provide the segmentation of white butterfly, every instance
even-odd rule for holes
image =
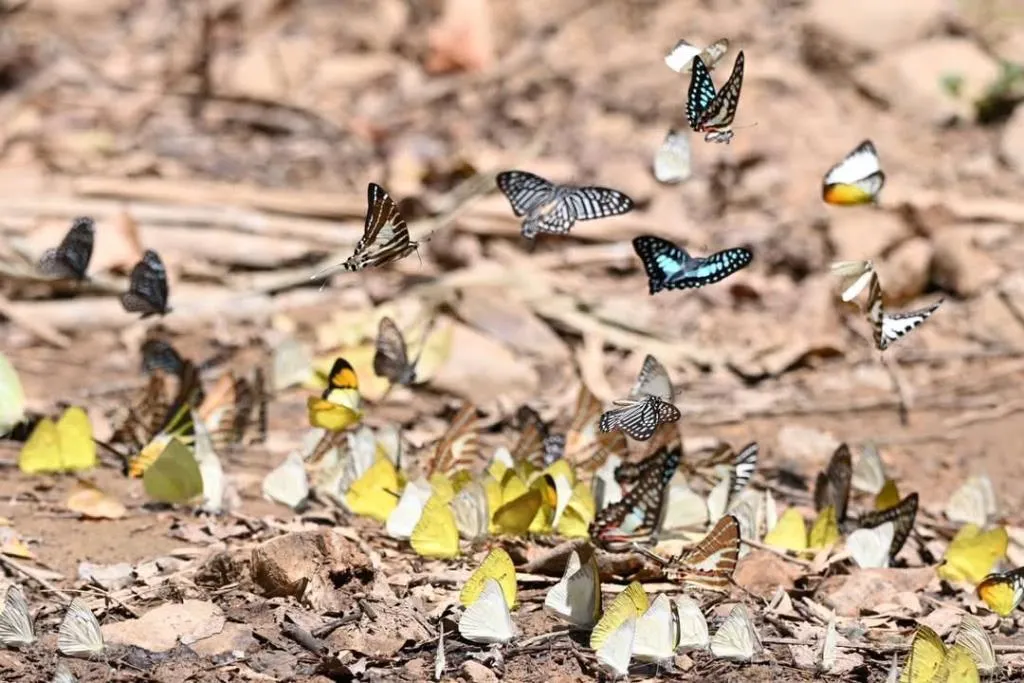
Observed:
[[[262,483],[262,492],[264,497],[272,501],[280,503],[294,509],[300,505],[308,497],[310,489],[307,475],[302,457],[298,452],[291,452],[282,463],[266,475]]]
[[[671,483],[666,495],[665,516],[662,526],[664,530],[679,528],[704,528],[708,522],[708,505],[705,499],[684,483]]]
[[[193,444],[193,454],[197,462],[202,480],[203,494],[201,509],[209,513],[218,514],[224,510],[225,500],[225,479],[222,464],[215,450],[210,430],[193,410],[194,439]]]
[[[883,462],[876,447],[869,443],[864,445],[859,458],[854,464],[851,483],[853,487],[860,491],[874,495],[878,494],[882,489],[887,478]]]
[[[823,181],[823,199],[828,203],[840,205],[860,204],[874,201],[884,184],[885,176],[881,169],[878,154],[871,140],[865,140],[825,174]]]
[[[20,586],[12,585],[7,589],[2,611],[0,611],[0,645],[13,648],[29,645],[36,640],[33,629],[33,625],[26,600]]]
[[[427,500],[429,499],[433,492],[429,484],[422,480],[409,482],[403,490],[396,506],[388,517],[385,527],[388,535],[392,538],[400,540],[408,540],[420,518]]]
[[[574,626],[581,628],[591,628],[597,621],[600,614],[601,601],[599,573],[595,558],[592,553],[586,563],[582,563],[577,550],[572,550],[562,577],[548,592],[545,598],[544,608]]]
[[[677,73],[684,74],[692,72],[693,58],[699,56],[709,71],[717,64],[728,50],[729,42],[726,38],[722,38],[701,50],[685,40],[679,40],[673,48],[664,59],[667,66]]]
[[[627,675],[632,655],[637,618],[630,616],[606,638],[605,642],[597,649],[596,654],[599,661],[608,667],[618,675]]]
[[[485,487],[481,481],[472,481],[459,490],[451,504],[457,527],[461,536],[469,541],[478,540],[486,537],[489,531],[490,511]]]
[[[599,511],[612,504],[621,501],[623,496],[623,491],[615,476],[615,471],[623,462],[620,456],[613,453],[609,455],[604,464],[595,473],[592,484],[595,506],[595,510]]]
[[[870,282],[868,302],[868,320],[872,325],[875,344],[879,351],[883,351],[929,318],[942,303],[942,299],[926,308],[898,314],[890,314],[885,311],[882,300],[882,294],[877,275],[873,275]]]
[[[80,598],[74,598],[67,609],[66,613],[59,627],[57,642],[58,650],[61,654],[72,657],[89,658],[102,654],[105,646],[99,623],[91,611]]]
[[[856,298],[859,294],[868,284],[874,271],[873,262],[869,260],[857,260],[853,261],[841,261],[833,262],[830,267],[833,274],[840,277],[844,290],[841,297],[844,302],[849,302]]]
[[[971,654],[980,673],[986,674],[994,672],[998,665],[992,642],[988,634],[978,621],[972,615],[964,614],[961,619],[958,632],[955,641],[955,645],[963,645]]]
[[[77,680],[67,667],[62,661],[57,663],[51,683],[77,683]]]
[[[675,598],[674,605],[678,624],[677,649],[682,651],[694,649],[700,650],[708,648],[709,643],[709,632],[705,617],[698,604],[692,598],[685,596]]]
[[[669,130],[654,156],[653,165],[653,172],[655,177],[659,182],[667,184],[674,184],[682,182],[690,178],[692,174],[691,148],[689,141],[689,135],[685,132],[681,132],[674,130]]]
[[[962,523],[972,523],[983,528],[986,524],[989,517],[997,514],[997,508],[994,489],[991,480],[985,475],[971,477],[952,494],[945,508],[946,517],[951,521]]]
[[[895,531],[895,526],[893,522],[886,522],[876,527],[855,529],[846,539],[846,547],[856,564],[862,568],[881,568],[889,566],[889,552]]]
[[[712,652],[716,657],[735,661],[750,661],[763,647],[745,605],[737,604],[718,630],[710,640],[710,647]]]
[[[476,643],[507,643],[515,636],[515,629],[512,623],[511,616],[501,586],[496,580],[490,578],[485,581],[483,589],[477,599],[464,610],[458,624],[459,633],[464,638]]]
[[[637,619],[635,627],[635,634],[633,640],[632,655],[642,661],[662,662],[672,657],[676,647],[676,631],[672,609],[672,605],[667,595],[659,594],[651,603],[646,612]]]
[[[822,639],[819,660],[819,669],[824,673],[828,673],[835,667],[837,656],[837,632],[835,619],[830,619],[824,632]]]

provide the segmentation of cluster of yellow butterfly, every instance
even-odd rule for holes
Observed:
[[[910,651],[899,677],[899,683],[980,683],[980,674],[990,674],[996,671],[998,664],[992,643],[987,633],[977,620],[966,613],[961,620],[954,644],[947,648],[938,634],[931,628],[925,625],[919,625],[915,632]]]

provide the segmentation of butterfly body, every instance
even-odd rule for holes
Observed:
[[[167,279],[166,270],[158,254],[153,250],[146,250],[142,260],[135,265],[130,275],[129,290],[121,296],[121,302],[126,311],[133,313],[141,313],[143,319],[154,315],[165,315],[173,310],[168,305],[169,288]]]
[[[70,229],[57,248],[45,250],[38,263],[38,268],[43,274],[61,279],[84,280],[93,250],[95,229],[93,219],[86,217],[80,217],[75,219]]]
[[[749,265],[753,257],[752,252],[747,249],[740,247],[723,250],[706,257],[693,257],[680,247],[666,240],[650,235],[643,235],[633,239],[634,250],[641,259],[648,277],[650,294],[655,294],[662,290],[699,288],[719,281]]]
[[[741,50],[737,56],[731,76],[720,91],[716,90],[706,65],[699,56],[693,58],[692,72],[687,101],[687,116],[689,124],[694,131],[705,133],[705,142],[729,143],[734,135],[731,127],[736,111],[742,87],[745,58]]]
[[[624,214],[634,209],[634,201],[623,193],[612,189],[594,186],[582,187],[567,185],[557,185],[537,175],[523,171],[514,170],[500,173],[496,176],[496,183],[509,201],[515,215],[524,218],[521,233],[526,239],[533,239],[540,233],[563,235],[568,233],[577,220],[590,220]]]

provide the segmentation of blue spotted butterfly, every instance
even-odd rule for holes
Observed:
[[[707,257],[692,257],[685,250],[669,241],[650,235],[635,237],[633,241],[634,250],[641,259],[649,279],[649,290],[652,295],[663,289],[679,289],[698,288],[721,280],[749,265],[753,257],[752,251],[741,247],[728,249],[717,252]]]
[[[736,112],[741,92],[744,68],[744,53],[740,51],[735,61],[731,75],[721,90],[716,92],[713,81],[704,63],[699,56],[693,59],[693,68],[688,92],[687,115],[689,124],[694,131],[705,133],[705,142],[729,143],[735,133],[730,128]]]

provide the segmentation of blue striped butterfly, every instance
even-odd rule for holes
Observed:
[[[607,432],[617,429],[622,431],[634,439],[644,441],[650,439],[661,424],[679,421],[681,413],[672,403],[674,396],[669,376],[663,365],[654,356],[648,355],[645,359],[636,383],[628,398],[613,402],[617,407],[602,414],[599,423],[600,431]]]
[[[736,112],[741,91],[744,67],[744,54],[741,50],[736,58],[732,72],[728,80],[721,90],[716,92],[713,81],[705,64],[699,56],[693,58],[692,76],[688,92],[687,115],[690,126],[695,131],[705,133],[705,142],[729,143],[734,134],[730,128]]]
[[[45,275],[62,279],[84,280],[93,251],[95,230],[93,220],[87,216],[74,219],[73,224],[57,248],[46,249],[38,263],[38,269]]]
[[[634,238],[633,243],[634,249],[642,261],[649,280],[649,288],[652,295],[663,289],[680,289],[697,288],[717,282],[747,266],[752,261],[753,255],[750,250],[740,247],[723,250],[706,257],[692,257],[685,250],[666,240],[650,235],[645,235]]]
[[[589,220],[625,214],[634,208],[634,201],[625,194],[616,190],[597,186],[583,187],[568,185],[557,185],[536,175],[523,171],[512,170],[499,173],[496,177],[497,186],[507,197],[516,216],[524,216],[521,233],[526,239],[532,239],[539,233],[566,235],[578,220]]]
[[[639,475],[634,484],[621,500],[602,509],[590,525],[590,535],[596,542],[609,549],[624,540],[651,537],[657,533],[664,518],[667,487],[682,458],[682,447],[678,432],[674,432],[664,445],[635,468]]]

